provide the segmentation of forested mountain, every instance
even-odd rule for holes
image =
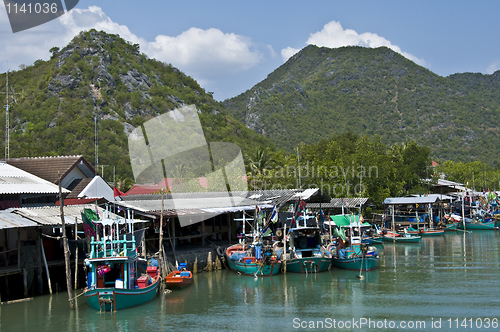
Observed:
[[[357,47],[345,47],[334,49],[309,45],[296,54],[262,81],[241,95],[225,101],[226,109],[249,128],[268,137],[279,147],[292,151],[302,142],[309,144],[350,131],[362,135],[379,135],[385,144],[401,143],[408,140],[415,141],[420,145],[430,147],[432,158],[439,161],[450,160],[466,162],[477,160],[493,163],[499,160],[495,152],[500,149],[500,71],[487,75],[467,73],[441,77],[407,59],[388,48],[382,47],[376,49]]]
[[[98,165],[107,165],[103,172],[107,180],[112,180],[112,166],[116,166],[117,178],[130,184],[133,179],[128,153],[127,135],[133,128],[158,115],[183,105],[195,104],[200,111],[199,115],[207,141],[226,141],[237,143],[245,153],[252,149],[254,145],[271,146],[270,141],[255,133],[227,114],[223,106],[193,80],[172,66],[147,57],[139,52],[139,45],[130,43],[115,35],[92,30],[82,32],[61,50],[55,47],[51,49],[52,56],[49,61],[38,60],[31,66],[21,66],[20,70],[9,73],[10,115],[10,157],[27,157],[57,155],[81,154],[95,166],[95,126],[98,133]],[[6,73],[0,74],[0,91],[5,91]],[[2,108],[1,119],[5,119],[5,109]],[[4,138],[3,124],[0,131]],[[2,152],[5,143],[2,139]]]

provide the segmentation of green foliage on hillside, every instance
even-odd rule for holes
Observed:
[[[55,155],[73,155],[82,154],[91,164],[95,166],[95,124],[97,120],[98,142],[98,165],[108,165],[104,170],[104,179],[112,181],[112,168],[116,166],[116,177],[124,190],[131,186],[133,179],[128,152],[127,135],[133,128],[158,115],[182,105],[196,104],[207,142],[223,141],[237,143],[244,151],[250,151],[253,144],[272,146],[270,141],[255,133],[227,114],[223,106],[215,101],[196,81],[172,66],[147,57],[139,52],[139,45],[127,42],[116,35],[90,30],[79,34],[63,49],[51,48],[52,58],[47,61],[38,60],[31,66],[23,65],[21,70],[9,72],[10,114],[10,157],[27,157]],[[6,73],[0,75],[0,90],[5,91]],[[5,119],[4,108],[0,118]],[[4,137],[4,125],[0,133]],[[1,144],[4,149],[4,140]]]
[[[349,132],[309,145],[301,144],[294,154],[286,155],[279,153],[274,154],[261,148],[256,151],[254,159],[258,161],[266,160],[270,161],[263,167],[261,162],[253,162],[260,167],[254,167],[250,173],[250,182],[254,189],[320,188],[327,195],[331,197],[370,197],[379,206],[385,198],[406,195],[414,193],[427,193],[428,189],[421,179],[433,177],[433,171],[430,167],[429,148],[419,146],[413,141],[388,146],[383,143],[379,136],[362,136]]]
[[[440,160],[497,162],[499,158],[493,152],[500,148],[500,71],[492,75],[472,74],[457,74],[447,77],[441,77],[385,47],[374,49],[358,47],[345,47],[332,49],[310,45],[300,51],[253,88],[238,96],[225,101],[226,109],[249,128],[265,135],[279,147],[292,151],[302,142],[309,144],[318,142],[324,138],[350,131],[360,135],[379,136],[384,144],[396,144],[410,140],[429,147],[432,158]]]

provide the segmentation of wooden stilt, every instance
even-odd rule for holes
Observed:
[[[24,267],[22,270],[23,274],[23,279],[24,293],[24,297],[28,297],[28,293],[27,276],[27,271]]]
[[[43,242],[41,244],[41,250],[42,256],[46,271],[47,276],[48,286],[50,294],[52,294],[52,291],[51,280],[48,266],[45,253],[44,251]]]
[[[207,265],[206,267],[207,271],[211,272],[213,267],[212,258],[212,254],[210,250],[208,253],[207,261]]]
[[[142,254],[143,258],[147,259],[146,252],[146,244],[145,233],[142,238]]]
[[[164,191],[165,190],[161,189],[161,209],[159,231],[159,255],[160,263],[159,261],[160,271],[160,275],[162,278],[167,275],[164,267],[165,261],[164,263],[163,248],[163,222],[164,202]]]
[[[42,247],[43,243],[39,232],[37,232],[37,244],[38,248],[37,253],[37,264],[36,262],[37,270],[38,290],[38,294],[43,294],[43,281],[42,260],[42,256],[40,247]]]
[[[78,286],[78,244],[76,248],[75,259],[75,280],[74,289],[76,290]],[[77,217],[75,217],[74,237],[76,241],[77,239],[78,241],[77,228]]]
[[[60,216],[62,225],[63,233],[62,240],[63,238],[63,244],[65,260],[66,272],[66,281],[68,296],[69,300],[74,298],[72,285],[71,284],[70,258],[69,256],[70,254],[67,240],[63,207],[64,205],[62,194],[61,179],[61,175],[58,171],[59,185],[59,192],[60,212]],[[75,309],[75,305],[74,300],[70,300],[70,309],[73,310]]]

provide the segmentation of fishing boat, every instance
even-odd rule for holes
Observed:
[[[166,287],[170,289],[179,289],[183,288],[192,284],[192,272],[187,270],[187,263],[180,263],[177,271],[173,271],[165,277]]]
[[[440,236],[444,235],[445,229],[439,229],[421,228],[417,229],[412,227],[408,227],[405,229],[406,233],[414,236],[418,236],[419,235],[423,237],[436,236]],[[397,232],[401,235],[404,235],[404,231]]]
[[[119,236],[119,226],[127,223],[123,220],[102,219],[94,222],[102,227],[103,233],[100,238],[91,237],[90,245],[91,249],[89,257],[85,259],[85,264],[88,270],[87,277],[87,286],[84,290],[84,297],[88,305],[95,310],[104,311],[114,311],[142,304],[151,300],[157,295],[160,279],[157,266],[148,266],[144,271],[144,275],[139,274],[141,263],[137,254],[135,237],[130,231],[130,223],[128,233]]]
[[[276,254],[273,255],[273,247],[265,240],[266,242],[258,241],[260,242],[247,244],[244,242],[229,246],[225,251],[225,256],[228,266],[231,270],[240,274],[258,276],[266,276],[275,275],[280,272],[282,262]]]
[[[283,264],[286,265],[286,272],[303,273],[314,273],[326,271],[330,268],[331,262],[331,254],[322,242],[321,229],[319,226],[312,226],[307,224],[307,220],[317,220],[315,216],[309,215],[298,215],[294,220],[295,225],[291,227],[288,231],[285,242],[285,252]]]
[[[264,218],[256,209],[256,218],[247,218],[244,212],[242,219],[234,219],[237,221],[242,221],[243,229],[243,233],[239,235],[240,237],[239,243],[229,246],[224,252],[224,256],[228,266],[234,272],[245,275],[262,276],[269,276],[278,274],[281,269],[281,251],[274,250],[272,240],[271,234],[267,234],[270,226],[265,227],[265,231],[261,229],[260,224]],[[247,222],[252,222],[253,220],[254,224],[250,232],[246,233],[245,229]]]
[[[444,225],[444,230],[447,231],[455,231],[458,229],[458,225],[462,223],[461,218],[459,215],[453,214],[446,214],[445,213],[444,218],[446,221],[446,223]]]
[[[383,241],[385,242],[406,243],[417,243],[421,242],[421,236],[417,235],[407,234],[409,233],[403,234],[396,233],[394,232],[388,231],[383,237]]]
[[[364,235],[371,226],[369,223],[364,223],[359,216],[336,215],[330,217],[336,226],[335,233],[338,239],[328,247],[332,254],[332,265],[338,268],[365,271],[375,269],[378,265],[379,257],[377,248],[363,243],[364,239]]]
[[[467,220],[468,219],[467,217],[464,223],[458,223],[457,228],[463,230],[494,230],[495,228],[495,221],[488,221],[484,222],[476,220]]]

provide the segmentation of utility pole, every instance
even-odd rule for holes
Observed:
[[[3,107],[6,111],[6,115],[5,134],[5,158],[7,161],[10,157],[10,132],[9,115],[10,111],[9,98],[9,85],[8,76],[9,70],[7,70],[6,75],[6,88],[5,92],[0,92],[5,94],[6,96],[6,103]],[[22,93],[11,93],[11,95],[20,94],[24,94]]]
[[[297,147],[297,151],[298,167],[298,180],[299,188],[301,188],[301,175],[300,160],[299,151],[299,147]]]

